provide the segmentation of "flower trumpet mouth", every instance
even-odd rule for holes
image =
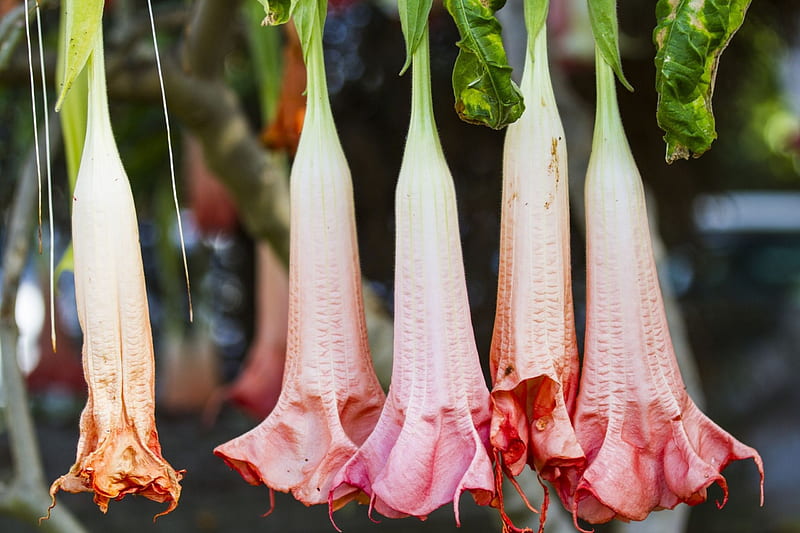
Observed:
[[[98,447],[80,464],[74,465],[67,474],[59,478],[51,485],[50,492],[52,500],[47,516],[49,518],[50,510],[55,506],[56,494],[59,490],[75,493],[80,492],[93,492],[95,502],[103,513],[107,512],[108,504],[111,500],[119,500],[128,494],[138,494],[159,503],[168,503],[167,509],[155,515],[154,520],[173,511],[177,506],[181,491],[179,483],[185,471],[176,471],[164,463],[161,457],[142,442],[136,433],[121,429],[110,433]]]

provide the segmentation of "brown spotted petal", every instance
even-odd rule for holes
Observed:
[[[138,494],[155,501],[169,503],[164,515],[176,507],[181,491],[182,470],[177,472],[162,458],[154,417],[154,367],[152,338],[135,210],[129,183],[116,148],[107,107],[101,35],[90,60],[88,123],[85,146],[75,188],[72,213],[75,285],[78,316],[84,334],[83,363],[88,389],[88,402],[81,416],[77,458],[69,472],[55,481],[50,488],[54,506],[56,491],[93,492],[95,501],[104,513],[109,501],[130,494]]]
[[[214,452],[252,484],[265,484],[272,490],[288,492],[307,505],[327,502],[333,476],[356,451],[374,428],[384,401],[384,394],[373,371],[367,338],[362,298],[351,177],[334,125],[325,85],[321,45],[309,53],[308,110],[291,176],[291,218],[287,355],[281,392],[275,407],[262,423],[245,434],[217,447]]]
[[[732,461],[753,458],[761,475],[763,500],[763,465],[757,451],[741,443],[702,414],[686,393],[671,343],[650,238],[642,183],[624,134],[617,107],[613,72],[598,55],[598,109],[593,146],[586,183],[587,271],[587,331],[583,371],[574,422],[576,433],[588,459],[588,466],[574,485],[574,501],[566,502],[578,516],[595,524],[613,519],[642,520],[652,511],[672,508],[682,502],[693,505],[707,500],[707,488],[716,482],[728,496],[726,482],[720,472]]]
[[[432,115],[427,56],[428,50],[426,34],[414,56],[411,125],[396,192],[396,247],[394,361],[389,395],[375,430],[337,476],[332,497],[337,499],[356,492],[361,500],[370,500],[371,508],[388,517],[413,516],[424,518],[438,507],[453,502],[458,520],[457,502],[462,492],[471,491],[479,503],[487,505],[493,494],[493,471],[487,448],[490,419],[488,391],[482,376],[473,334],[465,282],[453,181],[442,152]]]
[[[527,463],[549,481],[557,481],[564,465],[583,465],[584,456],[575,436],[570,418],[578,386],[578,359],[570,274],[569,219],[566,146],[547,67],[546,34],[542,29],[532,50],[528,50],[521,88],[528,105],[522,117],[508,128],[505,145],[501,232],[497,308],[490,358],[493,379],[491,443],[510,475],[517,476]]]

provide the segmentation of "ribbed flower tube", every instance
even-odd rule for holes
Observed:
[[[369,498],[371,508],[388,517],[413,516],[423,518],[442,505],[453,502],[458,522],[458,499],[463,491],[471,491],[478,502],[486,505],[492,498],[494,482],[491,461],[487,450],[490,422],[488,390],[482,376],[473,333],[466,289],[453,181],[443,154],[433,117],[430,87],[428,34],[427,30],[413,56],[411,124],[396,191],[396,251],[394,359],[390,391],[376,429],[335,478],[333,498],[357,491],[361,500]]]
[[[577,516],[596,524],[614,519],[643,520],[653,510],[670,509],[682,502],[694,505],[707,500],[707,488],[716,482],[724,491],[723,505],[727,497],[727,484],[720,472],[732,461],[752,458],[760,471],[763,503],[763,466],[757,451],[741,443],[702,414],[686,392],[671,343],[651,242],[642,182],[625,136],[617,106],[614,73],[597,53],[597,114],[591,156],[585,186],[587,242],[587,318],[585,352],[574,423],[577,436],[589,464],[577,479],[572,502],[565,502]]]
[[[493,379],[491,444],[500,455],[507,473],[516,477],[527,463],[558,488],[560,484],[561,467],[583,465],[584,456],[575,436],[570,418],[577,392],[579,370],[571,285],[567,155],[563,129],[556,105],[548,70],[546,33],[543,26],[527,52],[521,88],[528,106],[521,118],[508,127],[505,143],[497,307],[490,358]]]
[[[356,451],[375,426],[385,397],[373,370],[368,344],[362,298],[351,177],[333,120],[326,86],[320,22],[314,29],[308,54],[307,112],[290,178],[291,218],[289,284],[289,318],[286,359],[282,389],[275,408],[262,423],[247,433],[217,447],[214,452],[252,484],[264,484],[272,490],[288,492],[307,505],[327,502],[333,476]]]
[[[80,418],[80,433],[76,461],[69,472],[55,481],[50,488],[54,506],[56,491],[93,492],[95,501],[104,513],[111,499],[120,499],[127,494],[138,494],[155,501],[169,503],[164,515],[176,507],[180,496],[182,471],[175,471],[162,457],[154,416],[154,353],[136,215],[131,189],[114,140],[107,102],[102,35],[100,31],[89,62],[89,94],[86,138],[73,198],[72,233],[74,252],[74,275],[78,316],[83,333],[83,366],[88,389],[88,400]]]

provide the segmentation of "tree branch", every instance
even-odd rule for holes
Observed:
[[[13,469],[13,477],[10,483],[0,490],[0,512],[34,524],[51,503],[39,454],[39,449],[31,415],[28,409],[28,401],[23,379],[17,361],[17,348],[18,332],[15,320],[16,295],[22,273],[27,262],[34,218],[36,211],[37,186],[36,173],[36,153],[32,152],[22,170],[8,224],[6,245],[3,255],[3,275],[0,296],[0,352],[6,415]],[[42,529],[57,533],[81,533],[85,531],[66,508],[61,508]],[[54,118],[50,120],[52,141],[58,143],[58,121]]]
[[[187,29],[183,50],[183,68],[190,75],[204,79],[219,79],[222,73],[224,60],[231,47],[232,38],[234,34],[234,26],[231,22],[237,20],[240,6],[242,0],[199,0],[196,4],[193,17]]]

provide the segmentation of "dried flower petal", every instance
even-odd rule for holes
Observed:
[[[396,255],[394,363],[389,396],[374,432],[336,477],[332,498],[338,499],[358,493],[360,500],[369,499],[371,507],[387,517],[414,516],[424,518],[436,508],[453,501],[458,522],[457,502],[462,491],[470,490],[480,504],[488,504],[493,494],[493,471],[487,448],[490,419],[488,391],[481,373],[471,322],[465,283],[453,182],[441,148],[432,115],[427,33],[414,56],[413,71],[413,104],[410,130],[396,192]]]
[[[613,519],[642,520],[652,511],[672,508],[682,502],[694,505],[706,500],[708,486],[717,482],[727,495],[727,485],[720,472],[733,460],[753,458],[761,474],[763,502],[763,466],[757,451],[740,443],[702,414],[686,393],[670,339],[650,238],[642,183],[623,131],[617,107],[613,72],[598,55],[598,111],[593,148],[586,180],[587,246],[587,335],[581,386],[574,420],[576,433],[590,463],[574,486],[574,501],[564,502],[580,517],[595,524]]]
[[[170,505],[162,515],[175,509],[180,495],[182,471],[176,471],[162,458],[154,417],[154,368],[152,338],[135,209],[129,183],[116,148],[108,114],[101,34],[98,39],[90,60],[88,122],[85,146],[75,188],[72,213],[75,284],[78,315],[84,335],[83,356],[84,372],[88,387],[88,401],[81,417],[77,459],[69,472],[55,481],[50,490],[55,506],[55,494],[60,489],[70,492],[94,492],[95,501],[104,513],[109,501],[134,493]]]
[[[546,33],[541,29],[532,50],[528,50],[521,88],[528,105],[520,120],[508,127],[505,146],[501,236],[497,308],[490,360],[494,386],[492,393],[493,411],[491,441],[495,450],[500,453],[507,473],[516,477],[527,463],[545,479],[556,483],[563,466],[581,466],[584,462],[584,456],[575,436],[570,419],[578,384],[578,359],[570,275],[569,216],[566,149],[563,130],[553,94],[547,63]]]
[[[385,397],[372,368],[363,307],[350,173],[334,125],[327,93],[320,35],[315,36],[309,56],[308,110],[291,176],[291,222],[288,343],[282,391],[274,410],[260,425],[243,435],[217,447],[214,452],[252,484],[264,483],[272,490],[288,492],[307,505],[327,502],[333,477],[375,427]]]

